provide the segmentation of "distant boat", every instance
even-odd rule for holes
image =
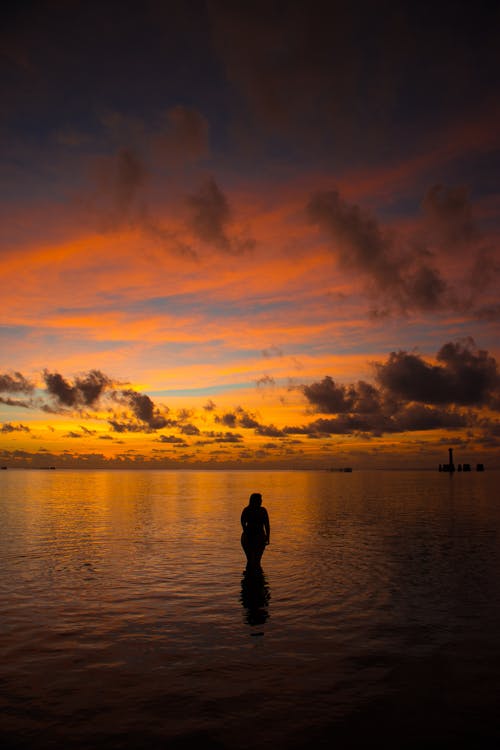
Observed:
[[[329,469],[331,470],[329,471],[336,472],[341,472],[350,473],[352,472],[352,468],[350,467],[341,467],[339,468],[333,467]]]

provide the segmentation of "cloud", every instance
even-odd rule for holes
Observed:
[[[465,427],[474,422],[469,415],[462,413],[455,409],[438,408],[417,403],[405,405],[393,418],[394,432],[417,431],[425,431],[443,428],[448,429],[456,429]]]
[[[97,431],[89,429],[83,425],[79,425],[81,432],[77,432],[72,430],[66,433],[65,437],[74,438],[87,438],[95,435]]]
[[[283,352],[280,348],[273,345],[263,350],[262,351],[262,356],[265,358],[281,357],[283,356]]]
[[[401,312],[409,309],[434,310],[444,306],[447,292],[447,286],[438,269],[432,265],[429,254],[416,247],[406,246],[396,238],[394,234],[382,228],[376,218],[358,206],[345,201],[337,190],[316,192],[307,204],[306,213],[311,223],[317,226],[328,236],[339,267],[350,274],[358,274],[365,279],[367,293],[378,298],[390,309],[395,307]]]
[[[34,388],[34,384],[27,379],[19,372],[15,372],[11,374],[7,373],[0,374],[0,392],[15,393],[22,393],[29,394],[33,392]]]
[[[230,220],[231,214],[227,199],[218,186],[214,179],[210,177],[206,180],[197,193],[190,196],[187,201],[192,210],[190,226],[198,238],[225,251],[229,250],[229,241],[225,233],[225,228]]]
[[[145,428],[143,424],[130,420],[124,420],[108,419],[108,423],[114,432],[122,433],[131,432],[144,432]]]
[[[184,424],[180,426],[180,429],[181,433],[190,436],[198,435],[200,434],[200,430],[199,429],[196,425],[188,423],[189,424]]]
[[[215,414],[214,421],[217,423],[222,424],[233,429],[236,426],[249,429],[253,429],[259,426],[259,424],[254,415],[244,409],[240,406],[237,406],[233,412],[227,412],[220,416]]]
[[[21,432],[29,432],[31,431],[29,427],[21,424],[14,425],[10,423],[3,423],[0,429],[0,432],[5,433],[10,433],[18,431]]]
[[[261,425],[256,426],[255,430],[256,434],[263,436],[270,437],[284,437],[285,435],[284,431],[272,424],[268,425]]]
[[[156,442],[183,445],[183,446],[187,445],[184,439],[176,436],[170,435],[162,435],[157,438]]]
[[[274,386],[275,382],[274,378],[268,375],[265,375],[255,380],[257,387],[266,386]]]
[[[255,245],[255,241],[249,237],[230,236],[228,232],[233,216],[228,200],[212,176],[203,182],[198,191],[187,198],[187,203],[190,210],[190,217],[187,225],[198,239],[222,252],[234,255],[239,255],[252,249]]]
[[[215,418],[215,423],[219,423],[231,428],[235,427],[237,422],[237,414],[230,412],[228,412],[220,416],[216,415]]]
[[[360,278],[364,292],[378,304],[373,313],[377,315],[395,312],[406,314],[413,311],[431,311],[448,310],[471,313],[478,318],[498,318],[498,307],[489,300],[481,299],[481,294],[494,284],[500,273],[500,266],[495,257],[495,249],[485,244],[472,214],[472,208],[466,189],[434,185],[426,193],[422,203],[423,213],[413,230],[397,231],[386,228],[368,211],[345,200],[337,190],[319,191],[312,196],[306,206],[306,214],[310,223],[318,227],[327,239],[340,271]]]
[[[171,425],[171,421],[163,416],[150,397],[129,389],[120,392],[120,394],[131,409],[137,419],[146,424],[152,430],[160,429]]]
[[[206,431],[202,433],[206,437],[211,439],[210,443],[211,442],[222,443],[237,443],[243,441],[243,436],[238,433],[234,433],[229,431],[223,432]],[[197,445],[210,444],[206,441],[197,441]]]
[[[241,407],[238,407],[237,411],[237,422],[240,427],[249,429],[258,427],[259,424],[256,419],[254,415]]]
[[[450,253],[469,245],[481,237],[479,229],[473,217],[472,208],[466,187],[448,187],[437,184],[429,188],[423,198],[422,205],[426,226],[433,240],[437,242],[440,248]]]
[[[421,356],[403,351],[391,353],[386,363],[375,365],[377,380],[382,387],[398,398],[430,404],[450,404],[478,406],[488,405],[496,409],[500,408],[500,377],[496,360],[485,351],[477,349],[473,340],[469,338],[462,341],[446,343],[437,354],[438,365],[428,364]]]
[[[107,228],[112,229],[116,228],[125,220],[130,221],[137,210],[137,200],[149,174],[149,171],[143,159],[131,148],[121,148],[113,155],[99,158],[96,162],[94,172],[97,188],[95,195],[90,199],[90,205],[100,216]]]
[[[36,403],[40,408],[48,413],[57,413],[60,408],[76,409],[80,411],[85,407],[97,406],[100,402],[101,398],[105,396],[112,402],[124,405],[131,411],[135,420],[122,415],[120,418],[115,415],[107,420],[114,431],[123,432],[155,431],[168,426],[173,426],[177,423],[164,415],[169,412],[168,407],[159,408],[147,394],[143,394],[131,389],[116,389],[117,383],[99,370],[91,370],[85,374],[77,377],[72,381],[68,380],[59,373],[52,373],[45,369],[43,373],[43,377],[48,393],[56,400],[56,406],[42,402]]]
[[[380,409],[380,396],[375,387],[364,381],[360,381],[355,385],[337,385],[330,376],[326,376],[322,381],[303,386],[303,391],[309,403],[318,411],[322,413],[343,413],[350,412],[369,413]]]
[[[471,420],[469,415],[461,413],[454,409],[439,408],[418,404],[404,404],[394,414],[389,410],[378,409],[370,413],[340,413],[334,418],[320,418],[306,425],[296,426],[286,426],[283,431],[286,434],[303,434],[313,438],[326,437],[333,435],[348,435],[380,437],[384,434],[388,434],[417,431],[427,431],[441,429],[456,429],[465,427],[471,424],[475,424],[475,420]]]
[[[10,406],[26,408],[32,408],[32,401],[25,401],[18,399],[0,397],[0,403]]]
[[[196,162],[209,155],[209,122],[197,110],[180,105],[169,108],[166,114],[166,121],[167,125],[165,131],[155,138],[155,152],[169,164],[175,166],[183,165],[187,162]]]
[[[91,194],[84,199],[85,207],[97,221],[100,231],[117,231],[125,227],[140,230],[144,235],[158,244],[165,250],[179,256],[197,258],[196,253],[177,233],[162,225],[152,213],[145,194],[145,187],[151,175],[151,171],[144,158],[131,148],[122,148],[113,155],[102,157],[94,164],[93,175],[94,188]]]
[[[350,385],[337,384],[329,375],[317,382],[302,386],[303,393],[313,412],[335,415],[335,418],[321,418],[302,426],[287,426],[282,430],[286,434],[363,434],[380,435],[387,433],[442,429],[456,429],[480,425],[478,410],[485,406],[500,412],[500,377],[496,360],[485,351],[478,349],[471,338],[460,341],[447,343],[438,351],[435,364],[429,363],[419,355],[402,351],[391,353],[385,363],[374,363],[376,386],[363,381]]]
[[[91,370],[85,375],[75,378],[73,385],[68,381],[59,373],[51,373],[47,370],[44,370],[43,377],[48,393],[53,396],[60,405],[67,407],[73,407],[80,408],[84,406],[93,406],[105,391],[113,387],[113,381],[105,375],[100,370]]]

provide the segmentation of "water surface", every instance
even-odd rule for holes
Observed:
[[[331,472],[9,471],[1,473],[0,584],[0,738],[9,746],[24,748],[181,748],[193,746],[245,750],[252,747],[296,749],[314,746],[365,747],[376,739],[390,748],[455,747],[460,742],[476,747],[496,747],[500,734],[497,712],[500,659],[500,512],[497,472],[446,475],[432,472]],[[239,544],[241,511],[251,492],[260,491],[271,518],[271,544],[264,553],[262,575],[250,578],[244,574],[244,556]]]

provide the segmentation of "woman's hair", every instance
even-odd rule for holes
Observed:
[[[249,505],[252,506],[260,506],[262,502],[262,495],[259,493],[252,493],[249,500]]]

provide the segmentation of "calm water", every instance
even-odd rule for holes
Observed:
[[[393,748],[485,747],[499,747],[500,725],[498,715],[500,660],[500,472],[446,475],[432,472],[202,472],[10,471],[0,474],[0,718],[3,747],[44,748],[241,748],[369,747],[376,741]],[[271,543],[263,556],[263,575],[250,582],[245,577],[238,516],[252,491],[260,491],[271,518]]]

